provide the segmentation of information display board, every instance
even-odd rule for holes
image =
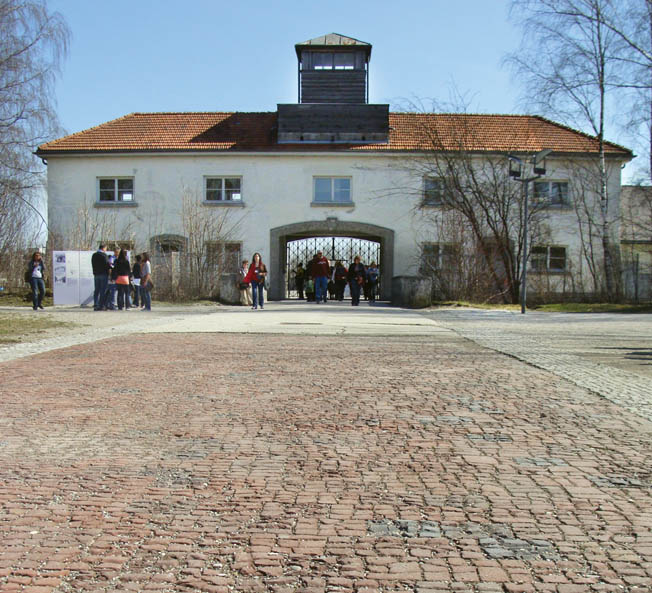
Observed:
[[[94,251],[53,251],[52,272],[54,305],[86,305],[93,302],[94,284],[91,261]]]

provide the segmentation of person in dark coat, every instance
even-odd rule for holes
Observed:
[[[130,284],[129,279],[131,272],[131,267],[128,259],[127,258],[127,253],[125,249],[121,249],[114,264],[114,271],[117,294],[117,304],[119,310],[130,309],[129,294]]]
[[[139,307],[140,299],[140,290],[141,268],[141,263],[142,257],[139,253],[135,257],[135,262],[132,267],[131,274],[133,290],[133,306],[137,308]]]
[[[340,260],[337,260],[335,264],[333,274],[333,278],[335,285],[335,298],[340,301],[343,301],[344,297],[345,287],[346,287],[348,270],[347,269]]]
[[[91,261],[94,279],[94,311],[106,310],[106,300],[110,267],[109,261],[106,252],[106,244],[100,244],[97,251],[91,256]]]
[[[303,301],[304,297],[304,285],[306,272],[301,261],[297,267],[294,274],[295,276],[295,287],[298,293],[298,298]]]
[[[366,280],[366,271],[365,267],[361,262],[360,257],[356,255],[353,262],[350,266],[348,272],[348,277],[352,300],[352,306],[359,306],[360,294]]]

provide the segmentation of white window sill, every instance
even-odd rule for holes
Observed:
[[[310,205],[312,207],[343,207],[350,208],[355,207],[354,202],[322,202],[312,201]]]
[[[201,203],[205,206],[214,207],[245,207],[245,203],[242,201],[213,200],[205,200]]]
[[[98,208],[111,207],[119,207],[117,208],[126,207],[137,207],[138,203],[135,201],[99,201],[94,203],[94,207]]]

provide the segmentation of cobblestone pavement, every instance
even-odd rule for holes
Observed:
[[[595,392],[633,413],[652,421],[652,315],[639,315],[597,314],[593,315],[528,313],[524,316],[506,311],[454,310],[441,309],[424,313],[427,317],[480,345],[517,358]]]
[[[129,335],[0,363],[2,406],[0,421],[0,592],[124,591],[287,592],[547,593],[652,592],[652,424],[588,390],[448,332],[427,336],[332,336],[189,333]],[[134,365],[125,353],[139,353],[142,365]]]

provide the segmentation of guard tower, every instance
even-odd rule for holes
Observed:
[[[335,33],[331,33],[308,41],[296,44],[295,48],[298,60],[298,104],[278,104],[278,142],[282,144],[295,143],[337,143],[341,144],[384,143],[388,141],[389,125],[389,106],[385,104],[368,104],[368,66],[372,48],[371,44]]]
[[[298,103],[338,103],[357,104],[368,103],[368,65],[372,48],[371,44],[333,33],[295,45],[298,61]]]

